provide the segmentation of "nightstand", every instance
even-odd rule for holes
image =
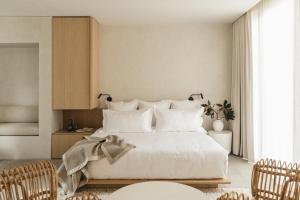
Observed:
[[[95,130],[88,132],[80,132],[82,133],[63,131],[65,130],[59,130],[61,131],[57,131],[52,134],[51,151],[51,158],[62,158],[62,155],[74,144],[85,136],[91,135]]]
[[[225,130],[218,132],[211,130],[209,130],[208,133],[209,136],[213,138],[216,142],[222,146],[227,150],[229,154],[231,153],[232,139],[232,131],[228,130]]]

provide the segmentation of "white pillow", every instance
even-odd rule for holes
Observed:
[[[103,130],[107,132],[151,132],[152,130],[151,123],[152,125],[152,117],[153,113],[151,109],[147,109],[149,110],[129,111],[119,111],[107,110],[103,110]]]
[[[168,101],[164,101],[152,102],[143,101],[139,100],[139,109],[150,109],[148,108],[155,109],[170,109],[170,104],[172,104]]]
[[[179,110],[175,109],[165,110],[161,110],[157,109],[155,112],[156,120],[156,131],[164,131],[171,132],[180,131],[207,132],[203,129],[202,125],[203,121],[202,115],[204,111],[204,107],[200,109],[190,110]]]
[[[116,102],[108,102],[108,109],[118,111],[132,111],[137,110],[138,106],[138,102],[137,100],[133,100],[129,102],[122,102],[124,101]]]
[[[185,110],[196,109],[200,109],[202,108],[201,103],[201,101],[197,100],[192,101],[188,100],[184,100],[180,101],[172,101],[171,105],[171,109],[181,109]]]
[[[170,109],[170,106],[171,102],[167,101],[150,102],[144,101],[139,100],[139,109],[152,109],[153,113],[154,113],[156,109]],[[155,115],[153,115],[152,122],[152,126],[155,126],[156,124],[156,120]]]

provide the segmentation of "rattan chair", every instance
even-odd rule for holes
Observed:
[[[240,193],[242,194],[240,194],[236,192],[232,192],[230,193],[226,193],[217,199],[218,200],[249,200],[249,197],[247,195]]]
[[[299,200],[299,177],[300,169],[300,165],[278,161],[270,159],[264,159],[256,163],[253,167],[251,182],[251,188],[252,198],[255,200],[283,200],[287,199],[292,200]],[[223,199],[226,199],[226,195],[228,196],[228,200],[232,199],[229,194],[225,194]],[[288,198],[293,197],[293,194],[295,198]]]
[[[83,192],[81,193],[75,194],[74,196],[66,199],[67,200],[100,200],[97,196],[96,194],[87,192]]]
[[[36,162],[28,163],[20,166],[14,167],[10,169],[4,170],[0,173],[0,200],[57,200],[57,194],[58,184],[57,179],[56,168],[51,161],[38,161]],[[84,192],[71,197],[69,200],[99,200],[95,194]]]
[[[254,165],[252,174],[251,187],[252,196],[253,196],[255,200],[261,200],[259,199],[268,200],[279,200],[283,192],[283,189],[286,182],[295,177],[300,171],[300,166],[297,164],[288,163],[274,160],[270,159],[266,159],[258,162]]]
[[[297,175],[289,179],[285,184],[283,188],[283,189],[280,200],[300,200],[300,173],[297,174]]]
[[[1,175],[0,176],[0,200],[8,199],[9,195],[8,197],[9,193],[7,192],[9,191],[8,187],[8,183],[7,185],[6,183],[3,179]]]
[[[0,175],[0,200],[35,200],[47,199],[51,200],[57,198],[57,186],[56,169],[54,165],[49,161],[38,161],[40,162],[30,163],[16,167],[7,170],[3,170]]]

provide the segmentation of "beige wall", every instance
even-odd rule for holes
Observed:
[[[17,45],[10,44],[0,45],[0,95],[0,105],[38,105],[38,84],[39,50],[37,45],[23,45],[25,44]]]
[[[102,26],[100,34],[100,85],[101,91],[109,93],[113,96],[114,100],[127,100],[138,98],[148,100],[171,99],[186,99],[190,93],[200,92],[213,101],[219,101],[230,97],[231,67],[231,25],[223,25],[179,25],[157,26],[136,26],[120,27]],[[53,112],[51,106],[51,17],[0,17],[0,43],[39,43],[39,97],[40,135],[32,137],[28,136],[0,136],[0,159],[9,158],[50,158],[51,132],[59,126],[60,113]]]
[[[54,112],[52,111],[51,94],[51,23],[51,17],[0,17],[0,43],[39,43],[39,136],[0,136],[0,159],[15,159],[38,158],[50,158],[51,132],[59,126],[60,113]]]
[[[100,37],[100,87],[102,92],[110,93],[115,100],[127,100],[137,98],[148,100],[171,99],[185,99],[192,93],[203,92],[206,98],[210,99],[214,102],[219,102],[230,98],[231,70],[231,58],[232,26],[220,24],[202,25],[178,25],[156,26],[129,26],[125,27],[119,26],[101,26]]]

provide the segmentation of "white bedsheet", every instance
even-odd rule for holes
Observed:
[[[225,178],[227,174],[228,162],[228,152],[207,135],[204,133],[189,133],[185,132],[163,133],[154,132],[152,133],[115,133],[129,143],[136,145],[136,148],[130,151],[113,165],[110,165],[107,160],[103,159],[98,161],[93,161],[88,164],[88,170],[91,179],[200,179]],[[102,130],[98,130],[94,135],[95,136],[103,137],[107,133],[103,133]]]

